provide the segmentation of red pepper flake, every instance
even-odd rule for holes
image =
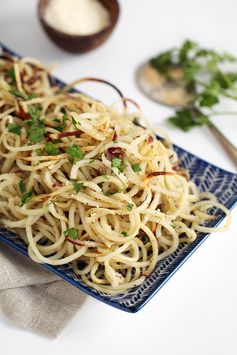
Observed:
[[[154,138],[151,136],[149,136],[147,140],[147,143],[150,144],[154,141]]]
[[[117,134],[115,130],[112,140],[112,141],[116,141],[118,137],[118,136]]]
[[[23,83],[24,81],[25,83],[25,78],[26,74],[27,74],[25,69],[23,69],[20,73],[20,77]]]
[[[40,79],[40,75],[34,75],[31,77],[26,81],[24,82],[27,84],[31,86],[38,80]]]
[[[38,198],[42,201],[46,201],[51,198],[51,195],[49,194],[41,196]]]
[[[74,131],[62,133],[59,133],[58,136],[59,139],[65,137],[72,136],[76,135],[74,136],[78,136],[82,133],[84,132],[80,130],[76,130]]]
[[[31,116],[20,107],[19,110],[20,111],[15,112],[15,115],[20,118],[24,120],[27,120],[31,118]]]
[[[165,171],[161,171],[159,172],[154,172],[147,175],[146,178],[151,178],[157,176],[169,175],[173,175],[176,173],[174,172]]]
[[[122,148],[118,147],[111,147],[107,149],[107,154],[106,154],[108,159],[111,160],[116,157],[117,158],[121,159],[122,161],[123,159],[125,154]]]
[[[22,173],[23,171],[19,169],[19,170],[12,171],[15,173]]]
[[[5,60],[9,60],[8,61],[14,62],[14,60],[11,55],[6,52],[4,52],[0,55],[0,59],[1,58]]]

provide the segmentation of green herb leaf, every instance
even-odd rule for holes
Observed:
[[[205,92],[199,96],[199,101],[200,99],[199,103],[201,107],[211,107],[218,103],[219,101],[218,97],[207,92]]]
[[[140,164],[133,164],[132,167],[133,171],[136,172],[140,172],[141,170]]]
[[[43,139],[44,141],[45,127],[45,126],[43,122],[41,122],[37,124],[33,124],[29,129],[28,132],[28,136],[32,144],[33,143],[37,143],[42,141]]]
[[[60,110],[61,113],[66,114],[66,111],[64,107],[61,107]]]
[[[29,99],[28,95],[24,92],[23,91],[19,91],[19,90],[15,88],[11,88],[10,93],[15,96],[18,97],[22,98],[23,100],[27,100]]]
[[[183,73],[183,78],[187,83],[187,84],[191,82],[195,81],[196,76],[200,70],[201,69],[201,65],[195,60],[189,60],[186,64],[184,68],[183,69],[184,75]]]
[[[201,48],[195,41],[187,40],[178,48],[174,48],[164,52],[150,61],[151,65],[159,72],[165,76],[166,80],[175,81],[192,94],[194,98],[192,103],[181,109],[178,109],[173,117],[169,118],[170,122],[177,127],[185,131],[197,126],[208,124],[209,122],[207,110],[203,111],[203,107],[210,109],[219,102],[221,97],[226,97],[237,101],[236,89],[237,76],[237,72],[229,72],[223,69],[222,63],[229,62],[237,62],[237,58],[227,53],[219,53],[213,49]],[[176,79],[171,79],[173,68],[180,68],[181,72],[180,77]]]
[[[54,127],[54,129],[59,130],[57,131],[62,132],[66,127],[66,123],[67,119],[68,119],[66,115],[64,115],[63,118],[63,120],[61,124],[57,126]],[[61,122],[60,120],[59,122]]]
[[[45,144],[45,148],[44,148],[47,153],[52,156],[54,156],[60,154],[59,149],[56,144],[52,143],[53,142],[49,142]]]
[[[122,161],[121,159],[116,157],[117,158],[113,158],[111,162],[111,167],[115,167],[116,168],[121,172],[123,172],[123,166]]]
[[[223,72],[220,71],[216,74],[215,79],[219,84],[222,89],[228,89],[232,88],[233,84],[233,83],[230,76],[227,74]]]
[[[9,132],[16,134],[20,136],[21,135],[21,131],[22,127],[19,125],[13,123],[9,123],[7,127]]]
[[[44,141],[45,130],[45,126],[43,121],[41,120],[40,119],[42,108],[41,106],[34,107],[30,106],[28,110],[29,115],[31,116],[32,120],[28,121],[27,123],[30,127],[27,133],[31,143],[37,143],[42,141],[43,139]]]
[[[124,231],[120,234],[124,235],[124,237],[128,237],[128,233]]]
[[[42,107],[40,106],[32,107],[34,106],[29,106],[28,111],[28,112],[31,117],[33,121],[37,121],[39,120],[41,115]]]
[[[183,44],[179,52],[179,59],[180,63],[184,64],[189,58],[188,56],[191,50],[197,47],[197,43],[193,41],[189,40],[186,40]]]
[[[80,183],[74,182],[73,185],[76,192],[77,193],[79,193],[82,187],[83,187],[83,183]]]
[[[200,126],[208,123],[209,121],[208,117],[197,110],[193,108],[191,108],[187,107],[176,111],[176,115],[168,119],[170,123],[179,128],[185,131],[187,131],[196,126]]]
[[[80,124],[80,123],[75,120],[73,116],[72,118],[72,122],[75,127],[76,128],[77,128],[77,124],[81,125]]]
[[[40,149],[36,149],[35,152],[35,154],[38,156],[43,156],[44,154],[44,150],[39,148]]]
[[[9,69],[6,74],[9,79],[10,79],[12,85],[14,85],[16,83],[15,72],[13,67]]]
[[[128,211],[132,211],[132,210],[134,206],[134,204],[128,203],[126,207],[127,207]]]
[[[26,186],[23,180],[22,179],[19,183],[19,187],[20,191],[22,194],[26,192]]]
[[[78,230],[75,228],[70,228],[68,229],[63,232],[64,236],[67,236],[74,240],[78,239]]]
[[[82,160],[84,158],[85,154],[81,149],[80,147],[74,144],[71,146],[66,148],[66,154],[67,152],[70,156],[70,158],[69,158],[72,163],[74,163],[76,158],[77,159]]]
[[[53,121],[54,122],[60,123],[61,122],[60,119],[56,118],[54,118]]]
[[[145,245],[149,240],[149,238],[146,234],[142,236],[142,240]]]
[[[29,95],[28,98],[29,99],[37,98],[38,97],[37,93],[33,93]]]
[[[21,201],[21,206],[22,206],[27,203],[31,200],[33,195],[34,189],[32,188],[29,192],[25,192],[22,194]]]
[[[172,60],[172,52],[171,50],[162,53],[156,57],[152,59],[151,60],[150,62],[151,66],[158,70],[161,73],[165,75],[167,75],[169,72],[171,66],[173,65]]]

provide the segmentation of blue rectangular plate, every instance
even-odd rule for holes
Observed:
[[[200,232],[197,238],[192,244],[181,244],[175,252],[157,264],[155,269],[149,277],[139,286],[122,295],[110,296],[104,294],[90,288],[83,283],[79,276],[74,273],[69,265],[57,266],[53,266],[45,264],[40,264],[45,268],[55,273],[65,280],[72,284],[91,296],[109,305],[128,312],[136,312],[142,308],[159,290],[180,267],[190,256],[204,241],[209,235]],[[188,170],[192,179],[201,191],[207,191],[213,193],[224,206],[231,210],[237,203],[237,175],[223,170],[201,159],[177,146],[173,146],[180,158],[181,166]],[[28,256],[27,245],[23,242],[19,236],[10,232],[3,228],[0,228],[0,240],[26,256]],[[206,224],[207,226],[214,227],[218,225],[224,219],[224,215],[219,211],[215,211],[216,219]],[[0,49],[12,55],[19,56],[1,44]],[[63,87],[66,84],[57,79],[53,78],[59,86]]]

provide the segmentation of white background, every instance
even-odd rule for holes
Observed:
[[[233,214],[233,222],[229,231],[223,234],[213,234],[195,253],[163,288],[138,314],[128,314],[110,307],[90,297],[87,298],[76,316],[57,340],[50,340],[28,332],[13,325],[0,313],[0,328],[1,354],[6,355],[70,354],[69,353],[108,355],[126,354],[199,355],[237,355],[237,257],[236,224],[237,210]],[[237,56],[237,0],[162,0],[121,0],[121,15],[117,28],[109,40],[100,48],[90,53],[82,55],[73,55],[62,51],[53,45],[43,32],[37,20],[36,11],[37,0],[0,0],[0,40],[24,56],[35,56],[47,64],[57,63],[56,75],[67,82],[87,75],[105,78],[116,84],[126,95],[138,101],[154,126],[159,125],[169,131],[172,141],[205,159],[230,171],[236,171],[234,166],[229,160],[206,128],[198,128],[187,134],[170,127],[164,122],[164,118],[171,114],[171,110],[155,104],[140,93],[136,86],[134,78],[137,66],[159,52],[178,44],[187,38],[198,40],[202,45],[232,52]],[[237,117],[220,117],[217,121],[221,128],[232,141],[236,143],[237,129]],[[90,84],[84,84],[83,90],[108,102],[117,98],[109,89],[103,89]],[[227,103],[225,109],[233,108]]]

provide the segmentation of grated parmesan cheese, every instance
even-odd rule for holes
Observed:
[[[47,23],[54,28],[62,32],[73,35],[88,35],[96,33],[100,31],[104,28],[108,26],[110,22],[109,13],[107,9],[97,0],[50,0],[45,12],[44,18]]]

